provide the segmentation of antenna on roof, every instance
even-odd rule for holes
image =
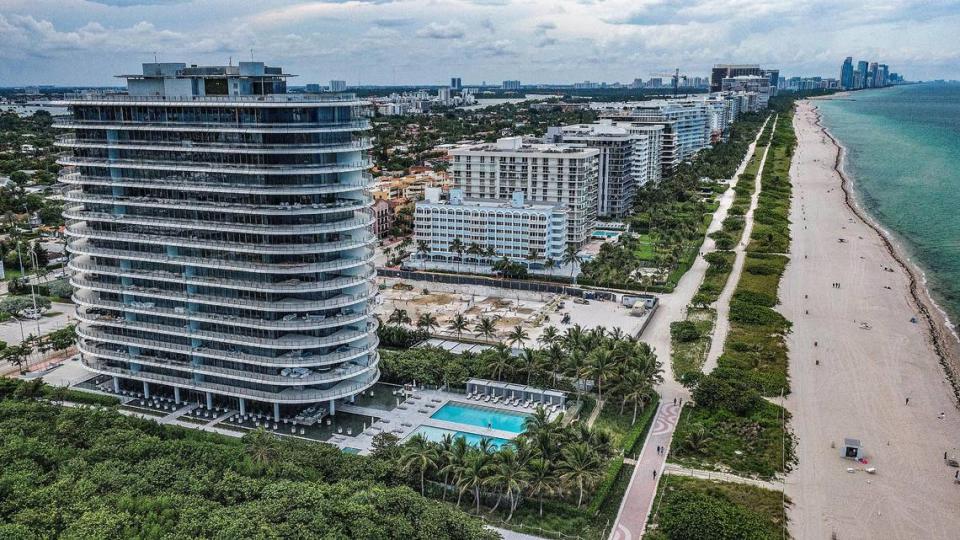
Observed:
[[[231,66],[232,68],[232,55],[230,55],[228,61],[228,66]]]
[[[158,63],[158,58],[156,50],[154,53],[154,57],[155,63]]]
[[[254,51],[252,47],[250,50],[250,53],[251,61],[254,61]]]

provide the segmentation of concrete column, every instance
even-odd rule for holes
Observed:
[[[330,400],[329,403],[329,411],[331,415],[335,415],[336,414],[335,405],[335,400]]]
[[[246,414],[246,410],[245,399],[241,398],[239,400],[239,414],[242,416]]]
[[[143,383],[143,391],[145,398],[150,398],[150,394],[149,383],[145,381]]]
[[[276,422],[280,422],[280,405],[278,402],[273,404],[274,416],[274,421]]]
[[[120,391],[120,387],[119,378],[115,376],[113,378],[112,376],[113,382],[113,389],[115,393],[119,393]]]
[[[213,396],[211,392],[206,392],[206,408],[209,409],[213,409]]]
[[[356,394],[349,396],[349,400],[351,404],[355,403],[355,398]]]
[[[178,406],[181,402],[181,397],[180,388],[178,387],[174,387],[174,401]]]

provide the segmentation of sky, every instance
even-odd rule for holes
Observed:
[[[140,64],[154,60],[208,65],[256,59],[298,75],[290,84],[299,85],[341,79],[352,85],[448,84],[450,77],[461,77],[465,85],[520,79],[523,83],[570,83],[580,81],[628,82],[672,72],[675,67],[688,76],[706,76],[714,63],[756,63],[781,70],[781,75],[839,77],[840,64],[846,56],[885,63],[909,79],[960,78],[960,0],[404,0],[0,0],[0,86],[44,84],[69,85],[118,85],[114,75],[140,72]]]

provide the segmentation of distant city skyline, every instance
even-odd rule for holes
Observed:
[[[212,0],[0,0],[0,84],[7,86],[44,84],[106,86],[119,85],[114,77],[143,62],[181,60],[207,65],[254,59],[285,66],[300,76],[291,80],[293,86],[344,80],[349,85],[446,85],[456,76],[467,86],[512,79],[530,83],[572,83],[584,80],[629,83],[678,68],[690,76],[706,76],[716,63],[753,63],[779,66],[781,75],[837,77],[837,67],[845,57],[866,58],[893,66],[908,80],[960,79],[960,49],[954,38],[960,23],[960,2],[952,0],[932,4],[918,0],[891,3],[818,0],[744,3],[740,0],[553,2],[545,0],[440,0],[428,3],[405,0],[343,0],[240,3]]]

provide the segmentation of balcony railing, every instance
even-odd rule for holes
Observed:
[[[236,223],[208,220],[196,220],[109,213],[103,212],[85,211],[81,205],[64,208],[63,213],[64,218],[78,222],[94,221],[111,223],[154,226],[190,230],[213,230],[227,232],[287,235],[340,232],[366,228],[373,224],[373,219],[368,213],[356,212],[354,218],[314,224],[288,224],[290,225]]]
[[[70,283],[77,288],[120,293],[152,298],[159,298],[187,303],[191,302],[228,307],[237,307],[275,312],[293,312],[314,311],[349,306],[362,302],[370,301],[376,295],[376,290],[371,284],[366,287],[366,292],[362,294],[342,294],[323,300],[302,300],[289,298],[277,301],[262,301],[240,298],[223,297],[212,295],[185,293],[181,291],[168,291],[163,289],[106,283],[84,279],[75,275],[70,277]]]
[[[355,103],[359,106],[371,105],[369,101],[358,99],[354,93],[308,94],[290,94],[286,93],[259,95],[199,96],[161,96],[117,94],[106,94],[96,95],[75,93],[64,95],[64,99],[53,102],[59,106],[67,106],[75,104],[86,105],[102,105],[116,103],[126,105],[135,103],[182,105],[186,104],[202,106],[216,105],[249,104],[281,105],[287,103],[301,107],[305,105],[333,105],[341,107]]]
[[[362,151],[370,150],[373,146],[371,139],[365,137],[354,141],[337,143],[315,144],[307,143],[273,144],[191,141],[172,141],[132,140],[116,141],[84,139],[77,138],[74,133],[57,136],[55,145],[64,148],[97,148],[127,150],[150,150],[188,152],[211,152],[237,154],[311,154]]]
[[[164,316],[182,320],[204,322],[264,330],[292,331],[296,330],[311,331],[344,326],[361,322],[371,317],[371,312],[366,309],[359,309],[354,313],[326,317],[305,315],[292,319],[268,320],[192,311],[185,308],[149,307],[141,307],[136,304],[110,301],[99,298],[91,298],[80,291],[72,296],[74,302],[85,308],[107,309],[125,312]]]
[[[101,130],[108,129],[119,130],[152,131],[240,132],[261,133],[317,133],[370,130],[371,126],[367,119],[328,123],[307,122],[297,123],[217,122],[174,122],[156,121],[152,122],[107,120],[103,121],[64,119],[58,118],[51,127],[58,129],[90,129]]]
[[[296,244],[281,244],[277,243],[261,244],[245,242],[229,242],[202,238],[196,235],[189,238],[168,235],[135,233],[114,231],[101,231],[82,225],[74,224],[66,226],[66,233],[69,237],[131,242],[154,245],[171,246],[257,254],[310,254],[338,252],[370,246],[375,240],[371,234],[359,234],[358,238],[338,241]]]
[[[290,334],[280,338],[268,338],[203,330],[193,330],[187,325],[180,327],[140,321],[130,321],[108,316],[91,317],[79,309],[77,315],[78,320],[87,324],[139,331],[154,332],[166,335],[208,340],[218,343],[281,350],[300,350],[305,348],[329,347],[350,343],[368,337],[370,333],[376,330],[377,322],[369,321],[365,330],[341,330],[325,337],[318,337]]]
[[[272,165],[232,163],[220,163],[176,161],[93,158],[70,156],[58,159],[56,163],[66,166],[100,167],[114,169],[163,170],[171,171],[240,174],[253,175],[276,175],[325,174],[366,170],[372,166],[372,162],[368,160],[346,163],[312,164],[288,164]]]
[[[160,367],[192,373],[197,373],[262,383],[290,386],[300,386],[325,383],[349,379],[376,368],[378,364],[378,355],[372,355],[374,360],[365,365],[352,362],[347,362],[327,371],[314,371],[301,377],[295,377],[279,375],[273,375],[200,364],[187,363],[143,355],[133,355],[103,347],[90,346],[81,341],[77,345],[81,353],[101,358],[106,358],[118,361],[135,363]]]
[[[130,250],[111,249],[94,246],[84,239],[67,243],[67,250],[74,254],[163,263],[236,271],[249,271],[254,270],[283,275],[343,270],[370,263],[373,259],[373,251],[368,249],[366,257],[341,257],[335,260],[316,263],[262,263],[243,261],[233,261],[214,258],[183,256],[173,256],[165,254]]]
[[[183,274],[159,270],[131,269],[124,270],[118,266],[97,264],[75,258],[68,262],[68,268],[74,271],[124,277],[154,280],[180,284],[195,285],[271,293],[291,292],[295,293],[312,292],[341,289],[358,285],[371,280],[376,273],[373,264],[367,264],[367,270],[355,276],[345,276],[319,281],[305,281],[295,278],[279,283],[270,283],[214,277],[187,276]]]
[[[122,187],[161,189],[195,192],[266,195],[316,195],[357,191],[368,192],[370,185],[369,175],[362,174],[359,181],[345,181],[331,182],[315,185],[254,185],[242,183],[211,183],[182,181],[174,178],[154,179],[119,178],[75,174],[61,177],[62,182],[70,185]],[[138,200],[145,202],[166,203],[164,199],[145,197],[128,198],[134,202]],[[205,204],[201,201],[176,200],[174,204]],[[85,194],[79,190],[72,190],[75,196],[95,196],[95,194]],[[114,197],[99,196],[100,199],[114,200]],[[244,205],[255,209],[261,207],[254,205]],[[270,205],[264,208],[277,208]],[[301,205],[302,208],[313,205]],[[297,208],[285,208],[288,210]]]
[[[76,332],[82,339],[150,349],[167,352],[269,367],[304,367],[333,365],[374,353],[378,347],[379,341],[376,335],[371,335],[369,341],[361,346],[340,345],[335,352],[323,354],[314,354],[302,351],[292,351],[276,356],[268,356],[203,347],[196,347],[155,339],[145,339],[119,335],[79,325]]]
[[[268,205],[244,204],[223,202],[199,201],[188,199],[162,199],[141,197],[129,198],[90,194],[85,194],[79,190],[72,190],[67,192],[66,200],[73,202],[80,202],[88,204],[97,204],[146,207],[150,208],[181,209],[187,208],[191,210],[210,212],[277,215],[314,215],[352,210],[367,209],[371,203],[365,199],[342,199],[335,203],[293,204]],[[149,187],[164,189],[170,188],[191,191],[188,186],[169,186],[158,180],[130,185],[126,182],[97,182],[79,181],[61,176],[61,181],[68,184],[79,184],[144,188]],[[365,188],[338,184],[339,187],[345,187],[340,192],[366,192]],[[271,194],[283,195],[288,193],[282,190]],[[80,178],[79,173],[75,173],[75,178]],[[211,191],[203,189],[196,191]]]
[[[271,392],[207,382],[198,382],[190,379],[141,371],[135,372],[128,369],[108,366],[104,363],[84,358],[83,363],[94,372],[107,375],[114,375],[149,382],[156,382],[199,391],[209,391],[222,395],[282,403],[311,403],[339,399],[354,395],[374,385],[379,378],[380,373],[377,369],[372,376],[359,380],[351,379],[324,390],[312,389],[285,389],[279,392]]]

